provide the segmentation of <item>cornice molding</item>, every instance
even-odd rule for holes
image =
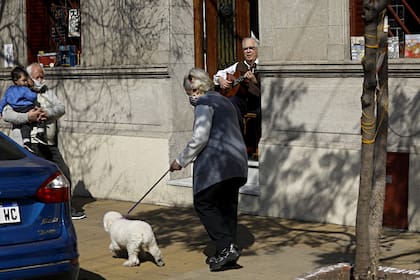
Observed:
[[[360,62],[340,63],[269,63],[259,62],[258,70],[263,77],[296,77],[319,78],[346,78],[363,77],[363,68]],[[420,78],[420,60],[417,59],[412,62],[405,60],[393,60],[389,61],[388,73],[390,78]]]
[[[169,78],[169,70],[167,65],[149,65],[141,67],[135,66],[127,66],[87,67],[78,66],[74,67],[63,67],[45,68],[46,75],[50,80],[61,79],[127,79],[150,78],[156,78],[160,79],[165,78]],[[10,80],[10,74],[11,68],[2,68],[0,71],[0,80]]]

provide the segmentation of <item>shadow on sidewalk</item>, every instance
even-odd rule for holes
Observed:
[[[80,211],[84,212],[84,207],[85,205],[96,201],[96,200],[92,195],[88,189],[87,189],[85,184],[83,180],[79,180],[74,187],[72,191],[73,193],[72,197],[71,202],[72,207],[74,208],[78,211]]]
[[[88,271],[82,268],[81,267],[79,274],[78,280],[106,280],[101,275]]]
[[[242,251],[242,256],[267,256],[280,254],[287,255],[290,249],[294,248],[293,252],[300,252],[317,267],[341,263],[354,263],[355,245],[356,241],[354,227],[328,224],[306,222],[270,217],[255,216],[244,214],[238,216],[238,244]],[[160,248],[169,248],[174,246],[186,252],[198,252],[207,256],[212,255],[214,249],[205,230],[200,221],[191,207],[173,207],[141,204],[130,214],[130,219],[137,219],[146,221],[152,226]],[[385,231],[381,240],[381,264],[396,267],[403,266],[413,269],[417,269],[420,262],[420,251],[418,250],[420,242],[420,235],[416,233],[393,231]],[[87,208],[93,207],[96,211],[91,211],[91,220],[88,216],[88,222],[91,221],[102,230],[102,224],[97,222],[101,220],[105,212],[111,210],[127,211],[133,202],[118,202],[114,204],[104,201],[89,198],[74,197],[75,203]],[[111,209],[110,204],[117,209]]]
[[[270,255],[285,251],[288,247],[303,246],[320,249],[317,255],[319,265],[341,262],[352,262],[354,251],[355,238],[352,227],[345,227],[312,223],[304,223],[277,218],[262,217],[242,214],[239,219],[237,243],[243,251],[242,256]],[[174,243],[184,244],[186,251],[195,251],[200,250],[206,256],[213,255],[215,249],[199,220],[192,208],[166,207],[159,207],[159,209],[149,210],[133,213],[129,218],[143,220],[151,224],[161,247],[167,247]]]

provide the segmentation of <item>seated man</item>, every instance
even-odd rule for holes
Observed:
[[[232,102],[240,112],[243,118],[249,113],[253,113],[250,118],[243,130],[246,134],[244,136],[248,151],[248,155],[252,158],[256,157],[258,147],[258,143],[261,136],[261,108],[260,85],[259,73],[255,72],[258,62],[258,40],[248,37],[243,39],[242,44],[245,60],[236,63],[223,70],[220,70],[214,75],[213,80],[214,84],[223,90],[231,88],[233,82],[227,77],[230,75],[235,75],[236,72],[244,79],[239,85],[239,89],[235,95],[229,97]]]

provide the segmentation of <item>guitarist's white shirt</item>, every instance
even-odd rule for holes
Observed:
[[[227,79],[227,75],[229,74],[233,74],[232,75],[236,72],[236,67],[237,69],[238,62],[236,62],[236,63],[224,69],[218,71],[213,77],[213,81],[215,85],[220,85],[219,82],[219,77],[224,78],[222,79]],[[248,67],[250,69],[251,67],[245,59],[244,62]],[[256,64],[258,64],[258,57],[255,61]]]

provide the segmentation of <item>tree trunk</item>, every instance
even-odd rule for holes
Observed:
[[[384,34],[383,21],[387,5],[390,0],[363,0],[365,31],[365,55],[362,63],[364,71],[363,91],[361,99],[362,112],[361,123],[362,132],[361,164],[359,194],[357,207],[356,228],[356,250],[354,280],[376,279],[379,257],[379,244],[382,221],[385,186],[386,148],[386,132],[387,126],[384,125],[385,116],[382,120],[377,118],[383,116],[386,111],[384,105],[387,101],[387,72],[388,68],[387,61],[387,34]],[[375,95],[380,103],[375,117]],[[379,81],[379,77],[385,81]]]
[[[371,201],[370,228],[370,235],[373,239],[371,241],[371,249],[373,268],[377,271],[380,251],[380,241],[383,219],[383,213],[385,197],[386,175],[387,147],[388,110],[388,74],[387,33],[383,32],[384,28],[384,21],[382,20],[378,27],[379,49],[379,57],[377,61],[378,85],[376,93],[376,101],[377,107],[376,116],[377,120],[375,148],[374,155],[374,177]]]

